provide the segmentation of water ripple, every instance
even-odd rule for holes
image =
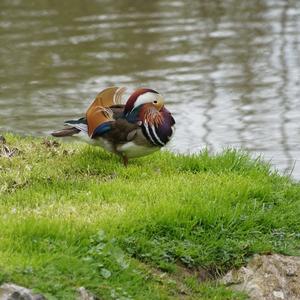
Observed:
[[[218,151],[231,146],[242,147],[255,155],[262,154],[282,171],[300,180],[300,100],[300,2],[268,0],[248,1],[199,1],[167,0],[138,3],[127,0],[114,2],[102,0],[85,3],[78,0],[67,0],[62,3],[45,1],[13,1],[3,0],[0,4],[0,75],[1,83],[0,106],[0,125],[2,130],[12,130],[20,133],[47,134],[65,119],[81,115],[95,95],[103,88],[112,85],[125,85],[131,90],[139,86],[149,86],[161,91],[167,100],[169,109],[174,112],[177,123],[175,138],[167,148],[176,152],[193,153],[207,147],[212,151]]]

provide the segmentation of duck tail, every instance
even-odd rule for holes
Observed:
[[[72,136],[79,133],[80,131],[80,130],[74,127],[66,127],[68,128],[64,128],[64,129],[52,132],[51,135],[55,137],[65,137]]]
[[[52,132],[51,135],[55,137],[66,137],[76,135],[80,133],[87,134],[88,129],[87,128],[87,123],[86,118],[79,118],[81,119],[65,121],[65,123],[66,127],[60,130]]]

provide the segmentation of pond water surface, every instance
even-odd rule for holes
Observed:
[[[245,149],[256,155],[261,154],[283,172],[292,173],[295,178],[300,178],[300,1],[260,0],[190,1],[162,0],[142,1],[134,0],[98,1],[76,0],[52,1],[0,0],[0,130],[35,135],[47,135],[51,130],[60,128],[63,120],[81,115],[99,90],[112,85],[126,85],[129,91],[140,86],[146,86],[158,90],[166,99],[168,108],[174,113],[177,123],[176,135],[168,148],[174,151],[188,153],[197,152],[206,147],[213,151],[233,146]]]

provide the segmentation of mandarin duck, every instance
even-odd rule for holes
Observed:
[[[125,105],[122,104],[122,97],[126,89],[122,87],[110,87],[100,92],[88,109],[85,116],[76,120],[70,120],[65,122],[65,128],[52,133],[53,136],[58,137],[76,136],[82,137],[88,142],[101,147],[122,157],[124,165],[127,166],[129,158],[133,158],[148,155],[158,150],[169,142],[174,132],[175,121],[170,112],[165,108],[163,98],[159,93],[152,89],[144,88],[137,89],[128,99]]]

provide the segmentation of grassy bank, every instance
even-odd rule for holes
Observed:
[[[243,295],[234,293],[227,289],[212,282],[202,283],[201,279],[215,277],[229,269],[244,264],[252,254],[275,252],[300,255],[300,185],[271,171],[267,164],[250,159],[247,155],[234,151],[226,151],[220,155],[212,156],[205,152],[191,157],[177,156],[164,152],[131,161],[128,168],[124,168],[118,158],[96,148],[74,143],[58,143],[35,138],[22,138],[11,135],[5,135],[8,147],[17,149],[10,158],[3,154],[0,158],[0,282],[13,282],[37,290],[52,299],[76,299],[76,288],[83,286],[103,299],[244,299]]]

